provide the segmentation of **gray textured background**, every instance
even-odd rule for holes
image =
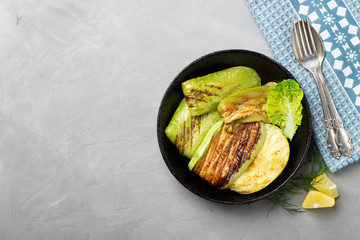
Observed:
[[[266,216],[270,203],[266,200],[246,206],[229,206],[212,203],[192,194],[176,181],[163,162],[156,140],[156,121],[158,108],[163,94],[171,81],[188,63],[201,56],[217,50],[239,48],[257,51],[271,57],[272,53],[250,14],[244,1],[139,1],[70,1],[0,1],[0,211],[0,239],[51,239],[234,239],[238,240],[269,239],[359,239],[360,164],[345,168],[330,177],[338,184],[340,195],[334,208],[303,213],[292,216],[279,208],[268,217]],[[291,199],[300,206],[306,192]]]

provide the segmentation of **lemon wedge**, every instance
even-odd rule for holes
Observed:
[[[302,207],[305,209],[309,209],[324,208],[331,207],[335,205],[335,199],[321,192],[314,190],[310,190],[306,196],[302,204]]]
[[[319,191],[333,198],[337,198],[339,195],[336,184],[333,183],[328,177],[325,173],[324,173],[320,175],[313,180],[313,184],[312,186]]]

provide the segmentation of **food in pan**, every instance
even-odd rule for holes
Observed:
[[[289,141],[291,141],[302,118],[302,108],[301,101],[303,97],[303,93],[296,81],[289,79],[278,82],[280,83],[271,82],[261,85],[261,80],[256,71],[250,68],[240,66],[227,69],[183,82],[182,86],[184,97],[174,114],[165,132],[172,143],[176,145],[180,153],[190,159],[188,166],[190,170],[216,188],[221,189],[229,189],[241,194],[249,194],[259,191],[267,186],[278,177],[286,166],[290,155]]]

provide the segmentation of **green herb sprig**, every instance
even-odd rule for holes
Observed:
[[[291,202],[291,196],[298,194],[302,191],[309,191],[314,183],[313,179],[322,174],[330,172],[328,168],[323,160],[320,152],[315,144],[311,144],[311,146],[308,157],[306,158],[304,163],[292,179],[282,188],[273,195],[271,197],[267,198],[272,204],[268,211],[267,215],[269,215],[278,205],[284,209],[289,213],[292,214],[304,212],[303,209],[292,203]]]

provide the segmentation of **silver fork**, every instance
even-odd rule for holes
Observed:
[[[320,97],[324,118],[324,123],[326,131],[326,143],[331,155],[337,158],[340,158],[341,153],[349,157],[353,154],[353,148],[349,135],[343,127],[343,123],[336,109],[333,101],[321,71],[321,65],[324,59],[325,52],[324,51],[321,39],[315,30],[311,27],[309,23],[301,20],[295,23],[292,34],[292,45],[295,56],[298,62],[305,68],[310,71],[314,78],[317,86]],[[327,103],[328,101],[330,108],[330,113]]]

